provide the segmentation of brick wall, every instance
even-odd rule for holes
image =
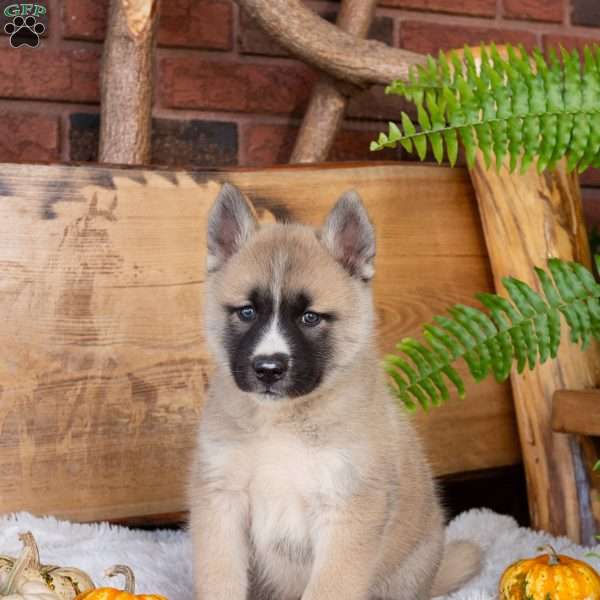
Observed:
[[[257,166],[287,161],[315,74],[312,70],[287,56],[285,51],[261,32],[230,0],[163,0],[156,65],[157,72],[152,145],[152,162],[159,164],[205,167],[238,165]],[[48,31],[40,49],[10,49],[6,35],[0,38],[0,161],[31,160],[94,160],[97,152],[98,126],[99,70],[108,0],[37,0],[49,7]],[[381,0],[370,36],[390,44],[425,53],[488,40],[522,42],[528,47],[563,44],[569,47],[600,39],[600,0]],[[370,155],[367,145],[386,120],[398,116],[398,99],[383,96],[382,89],[374,88],[353,99],[344,126],[335,143],[331,160],[399,158],[399,153]],[[309,5],[329,20],[335,18],[338,2],[309,0]],[[600,195],[600,175],[592,172],[584,177],[586,200]]]

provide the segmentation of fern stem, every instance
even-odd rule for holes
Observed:
[[[570,112],[566,111],[560,112],[546,112],[528,113],[517,117],[493,118],[486,119],[485,123],[489,124],[500,123],[505,123],[515,118],[525,120],[532,117],[559,117],[567,115],[571,116],[588,115],[600,115],[600,104],[597,111],[588,111]],[[456,131],[464,127],[473,127],[484,123],[480,120],[473,120],[460,125],[448,125],[434,130],[437,134],[450,131]],[[414,133],[406,134],[396,141],[400,142],[403,140],[410,140],[428,134],[423,131],[415,131]],[[382,150],[384,146],[375,150]]]

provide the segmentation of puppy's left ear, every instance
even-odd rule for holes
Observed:
[[[352,189],[341,196],[328,216],[320,233],[320,238],[333,256],[351,275],[365,281],[369,281],[374,275],[373,260],[375,256],[375,233],[359,194]]]

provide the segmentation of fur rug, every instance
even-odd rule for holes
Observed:
[[[103,576],[103,571],[109,566],[120,563],[129,565],[135,571],[138,593],[159,593],[172,600],[192,600],[191,546],[187,532],[171,531],[146,532],[102,524],[85,525],[59,521],[51,517],[41,518],[22,513],[0,517],[0,554],[16,555],[20,548],[18,533],[30,530],[38,540],[42,562],[81,568],[90,574],[97,585],[122,586],[122,580],[109,580]],[[496,587],[500,574],[508,564],[522,557],[536,555],[538,546],[551,542],[557,551],[582,559],[588,550],[578,546],[563,538],[556,538],[519,527],[512,518],[483,509],[464,512],[448,525],[448,539],[470,539],[480,544],[486,552],[483,572],[460,591],[444,598],[448,600],[491,600],[497,598]],[[588,557],[593,566],[600,570],[600,561]]]

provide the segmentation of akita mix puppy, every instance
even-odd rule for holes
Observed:
[[[343,194],[318,232],[303,225],[279,224],[259,227],[252,209],[238,189],[225,184],[209,216],[205,326],[207,341],[218,363],[204,410],[190,492],[195,578],[198,600],[237,600],[271,598],[275,600],[423,600],[455,589],[477,572],[480,558],[479,548],[465,541],[444,545],[443,517],[428,464],[413,428],[388,393],[374,343],[375,318],[370,284],[375,252],[374,230],[356,192]]]

